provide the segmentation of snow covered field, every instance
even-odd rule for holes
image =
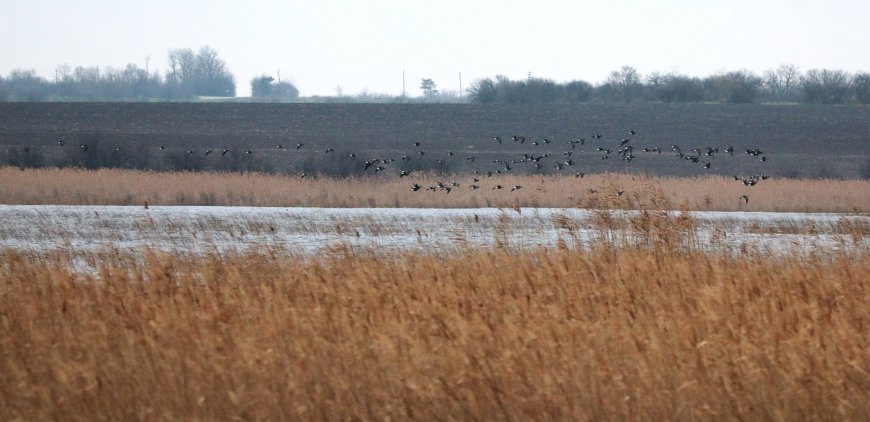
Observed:
[[[578,209],[519,209],[297,208],[153,206],[148,209],[138,206],[0,206],[0,250],[10,249],[38,253],[59,250],[74,254],[83,254],[109,250],[138,252],[144,247],[182,253],[245,251],[260,248],[306,255],[336,247],[385,252],[419,250],[440,253],[463,248],[496,247],[521,248],[587,245],[596,241],[618,242],[642,237],[630,222],[639,218],[639,211],[594,211]],[[787,213],[709,212],[687,212],[692,219],[687,242],[700,249],[784,253],[832,253],[870,248],[870,239],[865,235],[855,236],[855,227],[870,228],[870,217],[859,215]],[[674,219],[680,212],[668,212]]]

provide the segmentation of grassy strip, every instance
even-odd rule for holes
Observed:
[[[449,175],[413,174],[406,178],[378,177],[340,179],[286,176],[251,173],[170,173],[124,170],[104,170],[52,169],[20,170],[13,168],[0,168],[0,204],[82,204],[142,205],[146,202],[154,205],[300,206],[327,207],[424,207],[445,208],[468,207],[578,207],[676,209],[733,211],[870,212],[870,180],[845,180],[768,179],[748,188],[739,181],[717,176],[677,178],[621,174],[594,174],[582,178],[571,176],[496,176],[473,182],[472,175]],[[445,189],[425,190],[439,182],[451,188],[449,194]],[[419,191],[411,192],[412,183],[422,185]],[[470,189],[471,184],[479,185],[480,189]]]

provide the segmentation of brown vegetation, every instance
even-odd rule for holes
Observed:
[[[143,205],[146,201],[151,205],[303,206],[326,207],[430,207],[441,208],[464,207],[597,207],[716,210],[827,212],[870,212],[870,181],[771,179],[760,181],[757,186],[747,187],[737,180],[716,176],[678,178],[606,173],[589,175],[583,178],[571,176],[510,176],[482,177],[477,191],[469,188],[472,183],[470,175],[441,176],[414,174],[410,177],[319,178],[248,173],[170,173],[124,170],[105,170],[51,169],[21,170],[0,167],[0,204],[70,204]],[[438,181],[460,183],[449,194],[440,189],[434,192],[424,190]],[[418,192],[411,192],[410,185],[416,182],[424,187]],[[522,189],[510,192],[514,185],[521,185]],[[498,183],[507,189],[493,190]],[[749,195],[749,203],[739,197]]]
[[[272,252],[192,258],[153,253],[137,258],[116,255],[92,275],[77,274],[68,258],[34,259],[11,251],[0,257],[0,419],[386,419],[577,419],[581,420],[812,419],[867,420],[870,416],[870,256],[797,258],[744,255],[735,257],[674,248],[669,239],[654,235],[647,246],[526,252],[470,251],[452,257],[415,254],[388,257],[335,251],[323,257],[303,260]],[[668,231],[691,221],[638,222],[638,230]]]

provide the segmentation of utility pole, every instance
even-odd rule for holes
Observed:
[[[462,75],[460,71],[459,73],[459,96],[461,100],[462,98],[463,93],[462,84]]]
[[[278,68],[277,73],[278,82],[280,85],[281,81],[280,68],[279,70]]]
[[[403,68],[402,73],[402,97],[404,98],[406,97],[405,84],[405,71]]]
[[[150,71],[149,67],[150,63],[150,55],[148,55],[147,57],[146,55],[145,62],[146,74],[150,75]]]

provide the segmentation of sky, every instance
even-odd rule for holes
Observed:
[[[870,69],[870,30],[865,29],[870,15],[870,0],[734,0],[730,1],[672,0],[645,1],[613,0],[461,1],[315,0],[299,1],[221,0],[0,0],[0,76],[14,69],[31,69],[51,80],[58,65],[124,67],[128,62],[165,72],[169,49],[212,46],[236,77],[238,96],[250,95],[250,79],[263,73],[295,84],[303,96],[333,96],[340,89],[345,96],[367,92],[400,95],[404,85],[408,95],[420,95],[420,79],[431,77],[442,91],[460,91],[476,79],[504,75],[512,79],[525,79],[529,74],[561,82],[580,79],[594,83],[603,82],[611,71],[628,64],[642,73],[675,71],[694,76],[704,76],[721,71],[746,69],[761,73],[782,63],[797,64],[801,69],[836,68],[852,72]]]

